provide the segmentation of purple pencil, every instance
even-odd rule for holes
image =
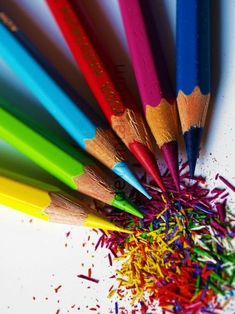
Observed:
[[[177,119],[176,100],[174,95],[169,86],[170,84],[167,71],[159,46],[157,60],[152,50],[141,6],[141,0],[119,0],[120,7],[125,29],[130,52],[136,78],[139,89],[145,116],[148,123],[166,162],[177,189],[179,189],[178,162],[177,127]],[[158,41],[157,37],[155,40]]]

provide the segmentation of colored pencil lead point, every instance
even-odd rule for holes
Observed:
[[[129,234],[133,234],[133,231],[118,227],[117,225],[115,229],[113,229],[113,231],[125,233]]]
[[[152,198],[144,188],[137,178],[125,162],[118,162],[112,169],[113,171],[124,180],[127,182],[141,193],[147,197],[149,199],[151,199]]]
[[[112,206],[113,206],[122,210],[123,210],[128,213],[138,217],[141,218],[143,218],[143,214],[138,210],[136,206],[127,199],[123,193],[119,193],[121,194],[116,194],[112,201]]]
[[[176,141],[172,141],[165,144],[161,147],[161,151],[166,162],[167,166],[169,170],[174,183],[178,191],[180,190],[179,179],[178,160],[178,146]]]
[[[190,175],[191,178],[195,177],[194,176],[195,169],[198,156],[199,156],[200,144],[201,139],[202,135],[202,130],[204,129],[197,127],[193,127],[184,133],[184,139],[186,147],[187,156],[188,160]]]
[[[145,169],[151,176],[164,193],[166,190],[161,178],[160,172],[158,168],[157,163],[152,152],[144,145],[140,143],[136,142],[135,142],[130,145],[130,148],[132,152],[136,158]]]
[[[133,232],[117,226],[113,223],[109,221],[103,217],[97,214],[89,213],[84,224],[84,226],[92,228],[96,228],[104,230],[109,230],[126,233],[133,233]]]

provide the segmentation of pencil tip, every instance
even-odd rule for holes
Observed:
[[[133,231],[129,230],[116,226],[116,228],[112,230],[115,231],[124,233],[133,234]]]
[[[161,190],[165,192],[166,190],[161,177],[160,172],[158,168],[156,160],[153,154],[146,145],[142,145],[144,144],[137,142],[133,142],[135,143],[130,144],[130,149],[133,154],[140,163],[151,176],[160,188]]]
[[[147,197],[149,199],[151,199],[152,198],[145,189],[134,174],[125,162],[120,162],[116,164],[115,165],[112,169],[114,172],[124,180],[127,182],[141,193]]]
[[[184,133],[184,140],[185,142],[187,155],[189,167],[190,177],[193,178],[194,176],[195,169],[198,156],[199,156],[200,145],[202,134],[203,129],[199,127],[191,127],[189,130]]]
[[[133,203],[126,197],[124,193],[119,193],[121,194],[116,194],[113,199],[111,205],[115,207],[128,213],[138,217],[139,218],[143,218],[143,215]]]
[[[84,222],[84,226],[87,227],[100,229],[114,231],[129,233],[129,234],[133,233],[132,231],[124,229],[120,227],[119,227],[105,218],[101,216],[101,215],[97,213],[89,212]]]
[[[165,144],[161,147],[161,151],[163,155],[165,161],[172,177],[174,183],[178,191],[180,190],[179,178],[178,161],[178,145],[176,141],[172,141]]]

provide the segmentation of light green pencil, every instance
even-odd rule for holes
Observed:
[[[33,161],[63,182],[71,188],[89,196],[139,217],[142,218],[143,216],[136,207],[128,200],[124,194],[117,194],[108,181],[105,175],[102,171],[88,156],[81,152],[77,153],[77,160],[40,135],[19,120],[3,108],[0,108],[0,137],[13,146]]]

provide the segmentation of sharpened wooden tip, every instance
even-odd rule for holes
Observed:
[[[161,147],[161,151],[164,157],[164,159],[166,162],[168,168],[172,177],[174,183],[178,192],[180,189],[179,178],[178,159],[178,145],[176,141],[173,141],[165,144]]]
[[[162,181],[159,169],[158,168],[157,162],[152,152],[144,145],[141,143],[135,142],[129,145],[130,149],[136,158],[145,169],[147,172],[154,180],[164,193],[166,189]]]

